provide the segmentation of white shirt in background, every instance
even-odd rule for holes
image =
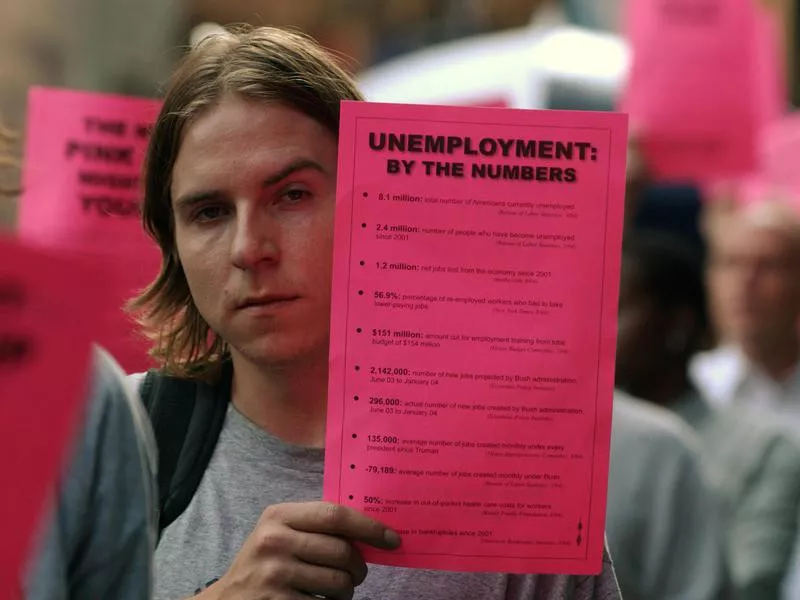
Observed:
[[[703,396],[715,407],[729,407],[738,404],[745,404],[750,407],[765,409],[780,417],[781,421],[800,435],[800,365],[795,368],[791,376],[783,382],[777,381],[750,363],[740,350],[732,346],[725,346],[709,352],[698,354],[692,362],[690,372],[693,382]]]

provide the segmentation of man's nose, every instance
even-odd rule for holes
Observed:
[[[237,211],[234,234],[231,252],[231,258],[235,267],[245,270],[252,269],[264,262],[274,262],[278,260],[279,256],[278,236],[274,222],[265,211],[261,210],[257,207],[247,208]]]

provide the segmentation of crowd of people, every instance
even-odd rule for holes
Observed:
[[[771,198],[745,206],[709,199],[700,221],[704,250],[669,228],[644,229],[627,219],[623,251],[607,525],[607,549],[602,572],[593,576],[520,575],[413,570],[365,564],[355,543],[391,551],[403,543],[397,533],[355,510],[321,501],[325,432],[333,225],[340,101],[364,99],[353,80],[325,50],[305,36],[279,29],[243,27],[208,37],[185,55],[165,92],[161,112],[151,136],[144,174],[143,226],[160,248],[163,263],[156,279],[127,307],[150,338],[160,370],[126,376],[104,351],[96,349],[82,427],[41,528],[19,594],[23,598],[264,599],[324,598],[366,600],[472,598],[484,600],[791,600],[800,597],[800,217],[797,208]],[[269,295],[276,318],[259,327],[239,308],[249,297]],[[626,210],[634,213],[647,182],[640,172],[632,174]]]

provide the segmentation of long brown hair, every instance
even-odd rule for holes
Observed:
[[[18,169],[20,165],[18,160],[14,156],[12,152],[13,145],[16,141],[17,137],[0,122],[0,197],[5,198],[9,198],[17,196],[20,190],[15,186],[12,187],[5,183],[5,171],[7,168],[14,169]]]
[[[202,377],[213,373],[228,353],[226,342],[210,329],[195,305],[175,246],[173,211],[170,187],[173,168],[178,155],[183,134],[188,124],[217,103],[224,94],[233,93],[267,102],[285,104],[313,118],[338,137],[340,102],[363,99],[352,79],[330,54],[308,36],[279,28],[239,26],[205,39],[187,54],[172,77],[161,111],[151,137],[146,159],[144,180],[143,224],[146,231],[160,245],[162,264],[157,279],[128,305],[146,334],[153,342],[150,353],[168,373],[186,377]]]

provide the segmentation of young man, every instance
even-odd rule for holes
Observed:
[[[167,405],[172,412],[191,411],[192,394],[185,403],[168,392],[197,381],[198,398],[211,391],[211,410],[224,405],[224,420],[214,436],[196,435],[193,423],[187,424],[186,442],[201,437],[207,458],[196,488],[171,495],[173,480],[161,479],[163,505],[169,508],[156,557],[156,600],[176,600],[197,594],[203,598],[281,599],[324,598],[369,600],[461,598],[502,599],[615,599],[619,597],[610,560],[598,577],[517,576],[420,571],[376,566],[368,572],[354,542],[395,550],[402,542],[395,532],[349,508],[321,502],[326,411],[332,250],[340,101],[362,99],[352,81],[321,48],[306,37],[268,28],[214,35],[191,51],[175,74],[150,142],[143,221],[162,249],[163,265],[158,278],[133,305],[155,342],[153,353],[166,367],[153,387],[142,387],[157,432],[165,421],[154,407]],[[175,435],[163,436],[162,458],[178,454],[176,471],[204,457],[189,457]],[[184,496],[180,511],[172,510],[179,496]]]

